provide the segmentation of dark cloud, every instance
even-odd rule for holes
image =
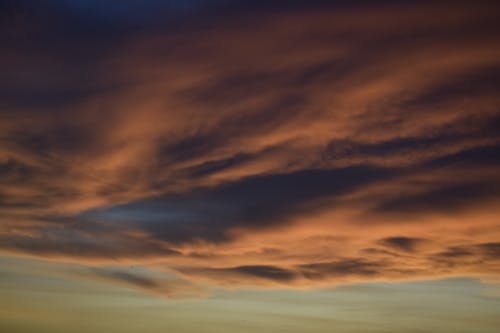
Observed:
[[[222,159],[218,160],[210,161],[203,163],[194,167],[189,168],[187,172],[194,177],[201,177],[223,171],[244,163],[250,161],[255,158],[257,154],[237,154],[229,158]]]
[[[466,247],[458,246],[452,246],[454,247],[450,247],[445,251],[438,253],[437,257],[450,258],[454,258],[467,257],[473,255],[473,252]]]
[[[498,274],[499,270],[500,250],[500,243],[496,242],[488,242],[490,243],[469,244],[449,247],[444,251],[432,255],[428,258],[437,269],[452,270],[457,267],[470,271],[486,271],[487,266],[494,274]]]
[[[267,280],[287,285],[292,285],[298,281],[302,280],[315,281],[322,281],[358,277],[375,277],[391,267],[381,262],[373,262],[358,258],[351,258],[349,259],[342,259],[331,262],[323,262],[300,265],[288,268],[270,265],[254,265],[218,268],[176,268],[181,272],[188,275],[207,277],[214,280],[220,279],[221,280],[232,281],[239,278],[246,280],[256,278]]]
[[[225,268],[210,268],[202,269],[201,272],[212,276],[218,276],[222,279],[225,279],[225,277],[240,276],[254,277],[279,282],[286,283],[292,281],[296,276],[296,272],[275,266],[267,265],[255,265],[251,266],[241,266]],[[201,271],[197,269],[195,270],[198,274]],[[189,273],[189,269],[185,271]]]
[[[21,234],[17,235],[13,232],[7,236],[0,236],[0,242],[2,250],[10,252],[21,252],[44,257],[72,257],[87,260],[134,258],[143,258],[159,256],[175,256],[180,254],[179,252],[159,244],[142,239],[135,239],[119,233],[121,232],[107,230],[107,232],[103,232],[102,228],[92,228],[91,232],[82,231],[75,227],[71,228],[67,226],[63,227],[50,227],[46,226],[37,230],[30,230],[30,235],[22,235],[23,230],[18,230]]]
[[[394,176],[394,170],[381,168],[360,166],[333,170],[306,170],[288,174],[254,177],[208,189],[199,189],[189,194],[170,196],[115,207],[89,214],[96,218],[116,220],[124,219],[131,222],[138,228],[149,232],[152,237],[174,243],[181,243],[199,239],[219,242],[227,239],[229,230],[236,227],[259,228],[271,227],[286,222],[288,218],[319,209],[316,204],[319,199],[331,199],[350,192],[362,186]]]
[[[270,266],[241,266],[230,269],[233,271],[236,271],[241,273],[269,279],[274,280],[287,281],[293,279],[294,273],[290,271],[278,267]]]
[[[466,149],[453,154],[449,154],[432,160],[425,165],[433,168],[438,167],[444,167],[458,165],[462,166],[465,168],[472,168],[482,166],[495,166],[500,164],[500,145],[484,145],[486,146],[475,147],[470,149]],[[490,121],[488,125],[494,125],[499,121],[496,119],[491,123]]]
[[[393,257],[399,257],[402,255],[397,251],[389,251],[385,249],[377,248],[363,248],[365,249],[361,249],[360,252],[365,254],[372,255],[379,255]]]
[[[491,67],[481,68],[474,71],[450,78],[450,80],[442,83],[437,87],[433,87],[427,91],[423,91],[420,95],[416,96],[411,100],[405,102],[402,106],[408,108],[417,107],[421,108],[426,106],[439,104],[450,100],[459,99],[465,100],[465,99],[482,95],[489,95],[500,83],[500,67],[496,66]]]
[[[419,238],[415,238],[399,236],[397,237],[391,237],[380,240],[380,243],[384,245],[397,250],[401,250],[407,252],[412,252],[416,250],[419,244],[426,241],[423,239]]]
[[[349,276],[366,277],[379,275],[386,266],[380,262],[372,262],[361,259],[355,258],[353,259],[344,259],[332,262],[325,262],[308,264],[300,266],[300,270],[304,276],[310,279],[324,279],[330,277],[344,277]]]
[[[122,271],[101,269],[97,268],[90,270],[95,274],[104,278],[115,280],[119,282],[123,282],[137,287],[148,289],[154,289],[159,287],[161,285],[157,281],[149,277],[133,273]]]
[[[14,159],[10,158],[0,163],[0,174],[4,181],[16,182],[25,181],[35,176],[39,170],[31,166]]]
[[[399,197],[382,203],[376,210],[380,212],[394,212],[417,213],[427,212],[431,211],[452,212],[474,204],[486,202],[493,199],[498,198],[500,194],[499,185],[496,181],[489,181],[491,182],[472,183],[445,185],[438,184],[422,193],[405,195]]]
[[[92,267],[85,271],[78,272],[82,275],[89,275],[90,278],[105,280],[110,283],[138,289],[153,295],[176,299],[183,298],[199,297],[203,296],[204,291],[200,288],[187,281],[148,270],[149,269],[130,267]]]
[[[477,245],[477,249],[479,250],[482,255],[490,259],[496,260],[500,260],[500,242],[492,242],[488,243],[484,243]]]

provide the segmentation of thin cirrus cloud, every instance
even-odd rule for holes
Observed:
[[[171,272],[194,285],[313,287],[358,281],[403,280],[433,277],[498,275],[500,232],[498,222],[500,138],[498,134],[500,66],[499,30],[491,3],[429,4],[425,2],[386,3],[382,6],[315,3],[304,9],[298,2],[286,10],[274,3],[233,6],[220,2],[201,2],[181,12],[186,21],[161,20],[161,15],[152,22],[119,23],[107,20],[108,10],[97,15],[81,14],[60,2],[30,7],[28,1],[7,8],[11,15],[2,28],[3,43],[0,58],[5,79],[1,84],[0,143],[0,248],[6,253],[80,262],[91,266],[140,263],[152,269]],[[93,275],[111,282],[125,283],[149,290],[163,290],[161,285],[123,270],[112,273],[96,268]],[[160,12],[174,16],[180,9],[175,6]]]

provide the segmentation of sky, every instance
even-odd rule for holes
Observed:
[[[500,6],[493,1],[356,1],[96,0],[9,0],[0,2],[0,330],[7,332],[281,332],[497,332],[500,325],[500,164]]]

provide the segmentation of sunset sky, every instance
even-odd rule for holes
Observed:
[[[0,333],[124,332],[245,333],[285,332],[384,333],[500,332],[500,4],[491,1],[147,0],[3,0],[0,9]]]

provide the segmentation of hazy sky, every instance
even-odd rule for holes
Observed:
[[[500,99],[500,7],[493,1],[269,1],[52,0],[9,0],[0,2],[0,332],[225,332],[497,332],[500,326]]]

